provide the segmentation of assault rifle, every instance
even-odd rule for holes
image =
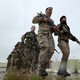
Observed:
[[[54,31],[56,29],[56,25],[55,25],[53,20],[46,16],[46,18],[47,18],[50,25],[51,25],[51,29]],[[46,15],[41,12],[36,14],[38,14],[38,17],[44,17]]]
[[[70,31],[69,32],[67,28],[63,26],[63,31],[68,35],[71,40],[76,41],[80,46],[80,42],[74,35],[73,37],[73,33],[72,35]]]

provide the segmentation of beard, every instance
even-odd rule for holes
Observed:
[[[60,23],[67,25],[67,22],[66,21],[64,21]]]

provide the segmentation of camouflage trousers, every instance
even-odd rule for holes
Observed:
[[[36,49],[25,47],[24,52],[24,56],[22,58],[23,63],[23,67],[24,69],[29,68],[27,69],[33,68],[31,69],[35,68],[36,70],[38,63],[38,57],[39,53]]]
[[[49,32],[44,32],[46,31],[42,32],[39,32],[38,35],[38,40],[40,47],[40,52],[38,62],[38,66],[39,70],[42,69],[46,70],[45,69],[47,68],[49,61],[52,56],[54,52],[54,46],[55,48],[54,44],[54,40],[51,33]]]
[[[62,53],[62,57],[59,69],[61,71],[66,71],[67,63],[70,52],[69,43],[66,42],[62,40],[58,42],[60,43],[58,45]]]

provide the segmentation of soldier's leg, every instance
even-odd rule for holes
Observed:
[[[48,63],[54,52],[54,46],[52,50],[52,46],[50,45],[54,45],[53,42],[52,41],[49,37],[49,35],[42,35],[42,38],[41,39],[39,38],[40,51],[39,58],[39,70],[45,70],[47,67]],[[50,44],[51,42],[52,42],[52,44]],[[50,48],[51,48],[51,49],[50,50]]]
[[[55,46],[53,37],[50,33],[49,36],[49,51],[51,54],[51,58],[54,52]]]
[[[65,76],[69,76],[71,74],[68,74],[66,70],[67,64],[68,59],[70,51],[69,46],[69,44],[68,43],[64,41],[60,41],[59,45],[59,49],[60,48],[62,53],[62,57],[59,69],[58,74],[65,75]]]
[[[32,67],[32,72],[36,72],[38,68],[38,57],[39,53],[35,48],[32,52],[33,54]]]

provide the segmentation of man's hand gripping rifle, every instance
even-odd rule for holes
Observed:
[[[55,31],[57,29],[56,25],[55,25],[53,20],[48,17],[45,18],[47,18],[49,23],[51,26],[52,31]],[[44,14],[41,12],[36,14],[38,14],[38,17],[43,17],[44,19]]]

